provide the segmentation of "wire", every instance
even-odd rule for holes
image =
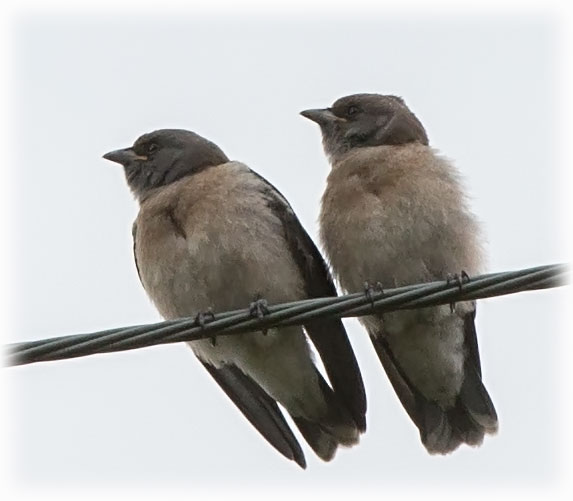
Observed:
[[[509,272],[493,273],[474,277],[467,283],[443,281],[420,284],[373,292],[369,295],[358,293],[335,297],[317,298],[269,306],[269,313],[262,318],[254,318],[248,309],[214,314],[214,320],[207,319],[202,327],[195,318],[185,318],[144,325],[111,329],[94,333],[73,335],[7,345],[8,365],[12,366],[79,357],[95,354],[135,349],[161,344],[195,340],[268,329],[281,326],[300,325],[327,317],[336,318],[368,315],[374,313],[382,313],[404,309],[413,309],[504,295],[525,291],[564,286],[570,273],[565,264],[556,264]]]

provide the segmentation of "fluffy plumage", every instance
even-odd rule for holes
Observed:
[[[140,203],[140,211],[134,225],[134,251],[142,284],[162,316],[167,319],[194,316],[211,308],[216,312],[245,308],[258,297],[274,303],[325,295],[335,295],[336,291],[322,257],[300,224],[287,201],[273,186],[242,163],[230,161],[216,145],[189,131],[160,130],[138,138],[133,147],[109,153],[104,157],[123,164],[128,183]],[[262,435],[283,455],[304,467],[305,461],[302,450],[277,406],[277,401],[287,410],[314,451],[324,460],[331,460],[339,445],[354,445],[365,428],[365,396],[359,369],[341,321],[331,320],[305,326],[325,365],[332,387],[327,384],[314,365],[308,344],[301,326],[217,338],[215,345],[208,339],[189,343],[196,355],[221,387]]]
[[[469,275],[480,273],[483,259],[478,224],[468,207],[458,172],[454,166],[429,146],[427,135],[421,123],[399,97],[372,94],[359,94],[338,99],[331,108],[303,111],[302,115],[318,123],[322,129],[324,147],[332,167],[322,199],[320,219],[320,235],[334,274],[348,293],[362,290],[365,282],[381,282],[384,287],[396,287],[414,283],[446,279],[448,274],[465,270]],[[481,370],[474,323],[475,306],[473,302],[457,303],[454,313],[446,306],[368,316],[361,319],[368,332],[384,368],[401,402],[419,430],[422,442],[430,453],[448,453],[463,443],[479,445],[485,434],[497,431],[497,416],[490,398],[481,380]]]

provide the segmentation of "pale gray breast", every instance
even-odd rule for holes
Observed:
[[[136,255],[144,287],[163,316],[167,318],[193,315],[208,308],[220,311],[244,308],[258,295],[273,303],[304,298],[302,278],[290,254],[284,238],[281,223],[268,207],[265,199],[260,192],[260,182],[246,166],[235,161],[208,169],[171,185],[144,202],[137,220]]]

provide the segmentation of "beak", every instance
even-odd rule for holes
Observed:
[[[125,165],[124,166],[136,160],[147,160],[147,157],[138,155],[134,152],[132,148],[126,148],[124,149],[114,150],[103,155],[103,158],[120,164]]]
[[[327,109],[311,109],[300,112],[301,115],[306,118],[315,122],[321,126],[330,123],[341,120],[341,119],[334,115],[330,109],[326,108]]]

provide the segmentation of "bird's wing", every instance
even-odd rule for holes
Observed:
[[[466,364],[470,365],[476,372],[481,379],[481,365],[478,347],[477,334],[475,326],[476,309],[475,302],[472,309],[472,310],[464,315],[464,342],[466,354]]]
[[[366,431],[366,398],[360,370],[342,322],[338,319],[326,319],[305,324],[306,332],[318,351],[336,395],[348,409],[360,431]],[[260,189],[267,202],[269,208],[281,223],[285,238],[292,257],[299,269],[305,285],[305,290],[309,297],[337,296],[336,288],[324,259],[312,240],[304,229],[284,196],[264,178],[253,171],[250,172],[260,180]]]
[[[138,276],[143,287],[145,288],[142,281],[141,274],[137,259],[136,244],[137,227],[137,223],[135,221],[132,226],[133,249],[134,263],[135,261],[136,268],[138,275]]]
[[[474,302],[473,310],[464,315],[464,344],[466,352],[466,357],[464,370],[465,374],[464,380],[459,397],[472,420],[476,422],[488,433],[492,433],[497,431],[498,422],[496,410],[487,391],[482,382],[482,377],[480,360],[478,348],[477,334],[475,326],[476,307]]]
[[[299,444],[285,420],[275,401],[253,380],[234,365],[227,365],[217,368],[205,362],[201,361],[203,365],[228,396],[237,406],[243,414],[268,442],[287,458],[293,460],[303,468],[307,467],[305,457]]]

